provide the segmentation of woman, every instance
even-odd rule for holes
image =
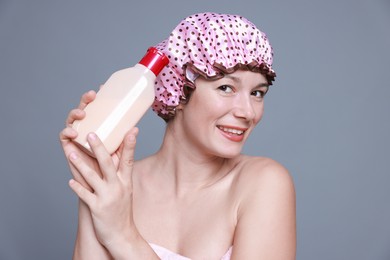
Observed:
[[[161,148],[154,154],[139,161],[134,161],[134,151],[138,129],[134,128],[126,135],[121,146],[115,154],[109,155],[97,136],[91,133],[87,139],[97,158],[91,158],[71,142],[78,134],[70,127],[73,121],[84,117],[83,108],[95,98],[95,92],[91,91],[82,96],[79,107],[71,111],[67,120],[67,126],[59,135],[74,178],[68,183],[80,199],[79,208],[79,224],[74,255],[75,259],[265,259],[295,259],[295,196],[293,182],[287,170],[277,162],[267,158],[245,156],[240,153],[244,143],[263,115],[264,97],[275,76],[272,66],[272,49],[265,34],[258,30],[251,22],[240,16],[211,13],[202,13],[187,17],[174,29],[169,38],[156,46],[170,58],[170,63],[159,75],[156,82],[156,98],[152,109],[168,123]]]

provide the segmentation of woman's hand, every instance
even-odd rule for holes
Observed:
[[[98,173],[99,166],[95,158],[91,157],[78,147],[72,140],[76,138],[78,133],[72,127],[73,121],[83,119],[85,116],[84,108],[96,98],[96,92],[91,90],[87,92],[82,96],[79,104],[77,108],[71,110],[66,120],[66,128],[61,131],[59,138],[67,160],[72,152],[76,152],[82,159],[85,162],[92,168],[94,168]],[[91,190],[91,189],[85,181],[82,176],[68,160],[69,166],[74,179],[81,183],[85,187]],[[120,156],[119,149],[118,151],[112,155],[112,159],[117,166],[119,160],[118,156]]]
[[[85,113],[83,109],[91,102],[96,98],[96,92],[91,90],[91,91],[87,92],[82,96],[78,107],[70,111],[66,120],[65,125],[66,123],[66,128],[61,131],[59,136],[60,142],[62,146],[66,158],[68,158],[71,152],[75,152],[75,151],[79,152],[80,156],[83,156],[83,160],[90,160],[91,165],[95,164],[92,159],[93,158],[89,159],[87,154],[82,155],[82,151],[72,140],[76,138],[78,134],[77,131],[72,128],[72,125],[74,121],[83,119],[85,117]],[[87,188],[90,189],[90,188],[79,173],[68,160],[69,167],[74,178],[81,183]]]
[[[103,245],[110,251],[110,247],[123,243],[123,241],[135,241],[139,235],[136,229],[133,221],[132,202],[132,175],[134,159],[134,151],[136,143],[137,128],[133,128],[125,137],[121,147],[119,164],[116,164],[98,137],[93,133],[89,134],[88,141],[96,157],[98,168],[91,164],[89,159],[85,160],[84,154],[76,150],[69,154],[69,160],[74,168],[80,175],[90,189],[75,179],[70,180],[69,185],[79,198],[87,204],[91,212],[92,219],[97,239]]]
[[[99,242],[96,237],[91,215],[90,210],[84,202],[80,200],[78,214],[78,228],[73,259],[111,259],[111,257],[107,251]],[[82,119],[86,116],[83,110],[88,104],[94,100],[96,96],[96,92],[91,90],[83,95],[77,108],[71,110],[66,120],[66,128],[62,130],[59,136],[61,145],[62,145],[67,160],[72,152],[77,152],[81,159],[92,168],[96,169],[98,173],[99,166],[96,159],[91,157],[78,147],[72,140],[77,137],[77,132],[72,127],[73,121]],[[82,176],[69,160],[68,161],[69,166],[74,179],[81,183],[86,188],[91,191],[93,190],[84,179]],[[118,161],[117,154],[113,154],[113,160]]]
[[[135,143],[135,139],[138,129],[130,131],[117,151],[112,155],[108,155],[100,141],[96,139],[91,141],[91,147],[94,151],[97,158],[92,158],[76,145],[72,140],[77,137],[77,133],[72,127],[73,121],[83,119],[85,115],[84,108],[96,98],[96,92],[90,91],[82,96],[79,106],[70,112],[66,121],[66,128],[61,131],[60,140],[74,179],[69,184],[80,198],[79,211],[79,222],[74,255],[74,259],[112,259],[112,255],[116,259],[126,259],[130,257],[136,259],[158,259],[148,243],[139,236],[134,226],[132,216],[132,193],[131,176]],[[137,236],[137,241],[131,240]]]

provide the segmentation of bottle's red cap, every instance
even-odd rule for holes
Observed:
[[[139,63],[147,67],[148,68],[157,76],[165,66],[169,63],[169,59],[160,51],[154,47],[150,47],[145,55],[140,61]]]

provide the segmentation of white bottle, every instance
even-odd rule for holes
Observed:
[[[78,133],[78,137],[73,140],[90,155],[94,155],[87,141],[87,134],[93,132],[101,139],[107,150],[111,154],[115,152],[121,144],[126,133],[133,127],[134,127],[152,104],[155,98],[154,83],[156,77],[169,61],[166,56],[155,48],[151,47],[139,63],[132,67],[117,71],[112,75],[98,92],[94,101],[88,104],[85,108],[86,115],[84,119],[75,121],[72,126]]]

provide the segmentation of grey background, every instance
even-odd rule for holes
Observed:
[[[388,0],[268,1],[253,0],[227,1],[85,1],[22,1],[0,0],[0,204],[0,259],[71,259],[77,221],[77,200],[67,185],[70,175],[58,141],[58,133],[62,128],[68,111],[76,105],[81,94],[89,89],[96,89],[116,70],[133,65],[144,53],[146,49],[164,39],[182,18],[195,12],[210,11],[240,14],[252,21],[268,34],[276,54],[274,66],[278,74],[277,80],[267,96],[265,117],[245,147],[245,153],[272,157],[286,166],[294,177],[297,193],[298,259],[308,260],[317,259],[390,259],[390,192],[389,185],[390,137],[389,103],[390,95],[390,51],[390,4]],[[159,147],[164,129],[164,122],[149,111],[141,121],[137,158],[150,154]]]

